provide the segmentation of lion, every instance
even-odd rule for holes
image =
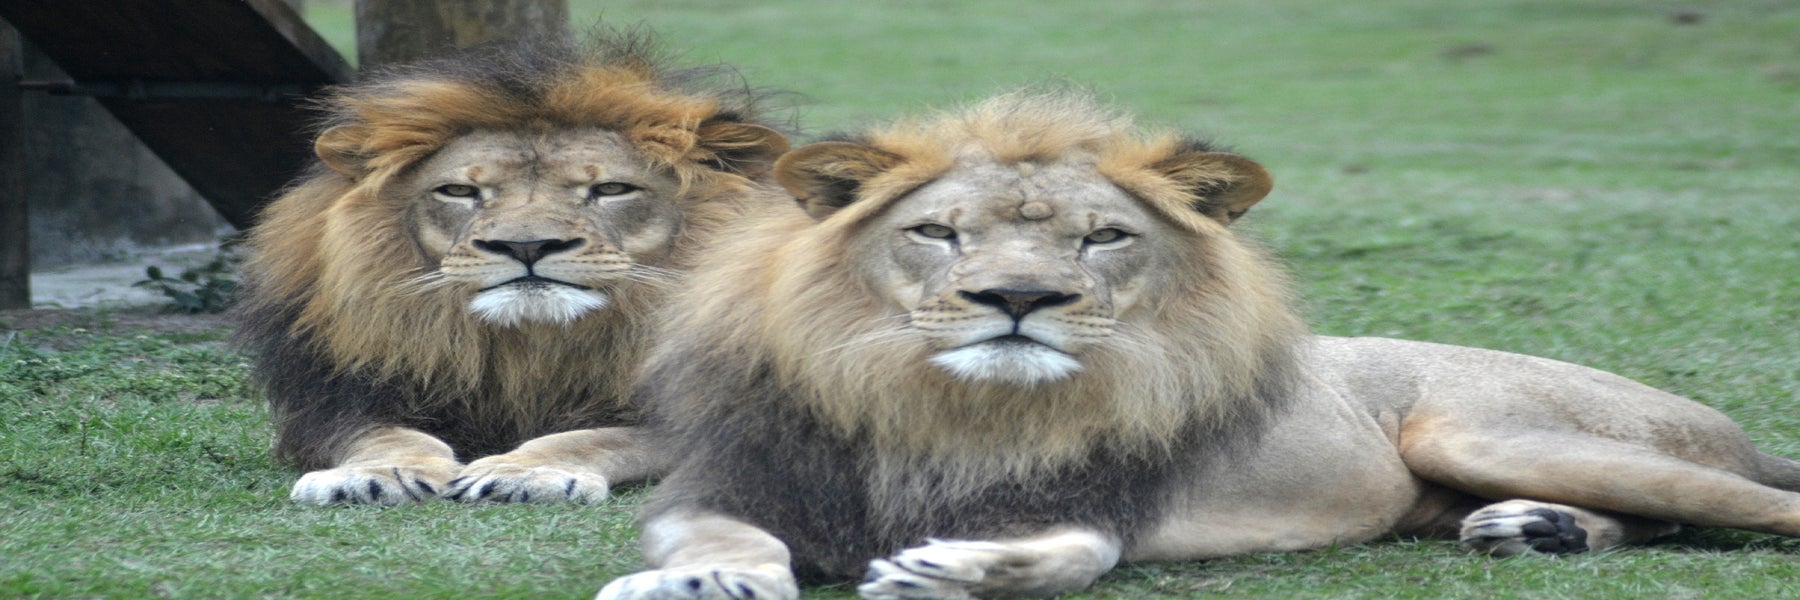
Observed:
[[[1800,536],[1800,464],[1758,452],[1730,419],[1694,402],[1591,368],[1502,352],[1400,340],[1313,336],[1295,313],[1286,277],[1266,250],[1231,226],[1272,189],[1272,177],[1259,163],[1180,134],[1137,129],[1129,116],[1078,91],[1026,89],[940,117],[907,121],[797,148],[776,162],[775,176],[806,209],[763,215],[702,258],[639,383],[656,427],[672,432],[684,461],[653,490],[641,518],[647,571],[616,579],[599,598],[796,598],[798,581],[861,579],[859,594],[870,599],[1050,596],[1083,588],[1122,561],[1185,561],[1239,554],[1320,548],[1395,536],[1456,536],[1470,548],[1495,555],[1581,552],[1648,540],[1685,523]]]
[[[758,95],[697,70],[665,67],[646,34],[618,32],[585,46],[565,41],[487,50],[384,71],[320,100],[325,116],[315,144],[318,164],[269,205],[248,237],[239,340],[256,355],[253,371],[267,393],[277,434],[275,454],[305,472],[290,492],[297,502],[399,504],[431,499],[559,502],[604,499],[611,484],[644,479],[667,468],[668,456],[640,431],[628,391],[653,333],[654,314],[705,239],[744,213],[792,204],[768,175],[774,159],[789,147],[786,138],[757,115]]]

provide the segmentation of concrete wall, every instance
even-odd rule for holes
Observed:
[[[24,96],[26,155],[23,167],[29,209],[31,262],[34,270],[79,263],[99,262],[127,255],[138,249],[211,241],[231,229],[206,202],[92,99],[30,92]],[[26,43],[24,67],[26,80],[67,79],[66,75]]]

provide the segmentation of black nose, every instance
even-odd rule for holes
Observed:
[[[574,249],[584,244],[584,239],[577,238],[568,240],[550,239],[527,241],[477,240],[472,242],[475,247],[481,250],[510,257],[528,266],[533,265],[545,256]]]
[[[1037,309],[1069,304],[1080,298],[1079,294],[1066,294],[1054,291],[1041,290],[988,289],[977,292],[959,291],[960,295],[969,301],[998,308],[1016,320]]]

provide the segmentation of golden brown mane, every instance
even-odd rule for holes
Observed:
[[[1285,277],[1258,247],[1197,210],[1191,188],[1208,183],[1171,180],[1156,168],[1189,142],[1173,134],[1139,135],[1127,118],[1101,108],[1082,93],[1033,91],[998,97],[959,113],[877,129],[850,138],[896,157],[883,172],[862,176],[854,202],[816,223],[800,214],[768,214],[714,249],[718,257],[769,256],[770,261],[716,261],[698,273],[681,309],[685,332],[734,349],[745,364],[768,364],[811,414],[846,437],[870,439],[897,474],[931,463],[974,481],[1023,476],[1081,458],[1100,445],[1132,454],[1166,455],[1184,432],[1212,431],[1221,435],[1256,426],[1292,379],[1293,343],[1306,329],[1290,309]],[[1192,240],[1176,263],[1194,267],[1166,274],[1176,291],[1157,303],[1149,323],[1123,326],[1111,345],[1083,358],[1088,367],[1068,381],[1030,388],[961,382],[928,364],[929,349],[917,337],[901,335],[906,317],[892,314],[868,288],[877,280],[844,259],[865,235],[862,225],[875,213],[974,155],[1005,162],[1048,161],[1076,152],[1094,155],[1099,173],[1154,207]],[[1206,333],[1170,337],[1167,331]]]
[[[492,50],[380,72],[364,82],[339,88],[318,103],[325,113],[317,146],[321,161],[267,209],[249,239],[255,254],[247,264],[240,339],[262,355],[257,370],[278,406],[334,381],[346,381],[393,400],[394,407],[329,409],[436,419],[440,426],[495,430],[468,435],[480,444],[511,445],[519,433],[543,430],[559,420],[574,427],[605,413],[619,414],[660,289],[646,284],[621,291],[609,310],[564,327],[534,323],[515,328],[493,327],[468,316],[464,291],[432,284],[426,275],[435,269],[409,233],[409,203],[389,196],[388,183],[457,137],[480,130],[537,131],[598,127],[620,133],[654,167],[666,169],[682,183],[683,226],[667,270],[683,269],[698,241],[736,218],[752,194],[770,195],[751,180],[766,171],[768,160],[739,153],[758,141],[743,135],[757,119],[752,96],[743,89],[707,89],[704,73],[662,67],[643,36],[620,35],[585,50],[570,44],[546,44],[506,51]],[[298,412],[277,417],[303,420],[307,403],[296,398]],[[294,443],[284,433],[281,451],[292,455]],[[334,440],[355,432],[317,432]],[[573,396],[595,406],[568,405]]]

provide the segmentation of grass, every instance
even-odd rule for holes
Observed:
[[[756,85],[800,92],[803,136],[960,102],[1020,83],[1063,77],[1091,85],[1154,123],[1207,133],[1270,166],[1279,184],[1247,225],[1289,260],[1318,332],[1393,336],[1512,350],[1597,366],[1700,400],[1733,415],[1767,451],[1800,458],[1800,202],[1800,138],[1792,134],[1800,103],[1800,8],[1780,0],[1645,2],[1634,0],[1395,0],[1328,4],[1295,0],[844,3],[818,0],[726,4],[686,0],[571,2],[576,21],[647,22],[695,63],[729,62]],[[83,327],[0,327],[0,596],[583,597],[639,565],[629,518],[642,490],[590,507],[424,505],[399,509],[297,508],[283,499],[295,475],[268,462],[266,417],[236,358],[214,332],[162,333],[120,326],[99,312]],[[1654,546],[1556,559],[1487,560],[1442,541],[1395,540],[1347,548],[1118,569],[1082,598],[1282,597],[1769,598],[1800,593],[1800,544],[1788,539],[1722,530],[1691,530]],[[337,43],[350,38],[345,3],[313,0],[309,16]],[[809,591],[809,598],[848,598],[840,588]],[[1677,8],[1703,16],[1697,24],[1675,23]]]

